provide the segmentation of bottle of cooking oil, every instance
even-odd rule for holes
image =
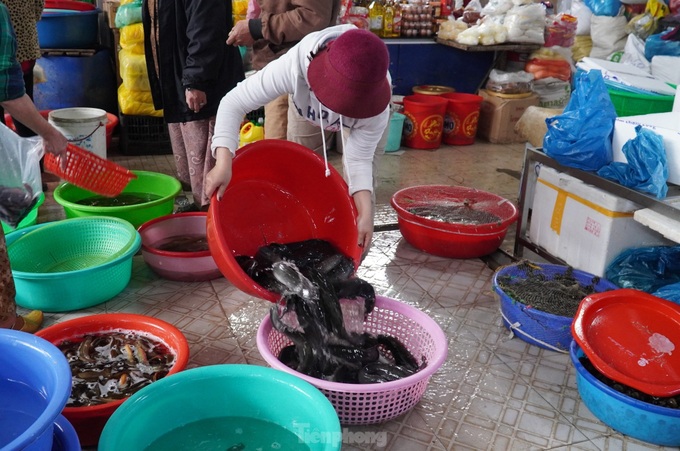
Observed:
[[[383,5],[382,0],[373,0],[369,6],[369,25],[370,31],[378,35],[378,36],[382,36],[383,32],[384,8]]]
[[[383,10],[384,10],[383,20],[382,37],[386,38],[390,38],[394,37],[393,33],[394,17],[394,6],[392,0],[385,0],[384,6]]]
[[[392,31],[393,33],[393,37],[398,38],[401,36],[402,14],[402,9],[401,4],[398,0],[394,0],[394,15]]]

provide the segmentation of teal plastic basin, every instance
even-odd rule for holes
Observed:
[[[304,380],[278,370],[261,366],[237,364],[223,364],[190,369],[166,377],[140,390],[123,403],[112,415],[104,428],[98,444],[98,451],[116,451],[128,449],[145,449],[158,438],[186,424],[217,417],[247,417],[271,422],[296,434],[308,447],[310,451],[324,451],[339,450],[341,443],[341,430],[339,420],[331,403],[319,390]],[[248,442],[243,439],[244,449],[252,449]],[[237,438],[230,446],[238,443]]]

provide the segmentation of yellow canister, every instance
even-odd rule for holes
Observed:
[[[414,94],[434,95],[438,95],[455,92],[454,88],[446,86],[434,85],[419,85],[413,87],[412,90]]]
[[[251,122],[247,122],[247,123],[243,125],[240,131],[239,147],[243,146],[249,143],[264,139],[264,127],[260,125],[257,125]]]

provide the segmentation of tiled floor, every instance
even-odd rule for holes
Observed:
[[[396,220],[389,204],[390,197],[399,188],[422,184],[449,184],[470,186],[493,192],[516,202],[524,145],[492,145],[479,141],[474,145],[465,147],[442,147],[434,151],[407,150],[385,155],[381,165],[377,223],[386,230],[377,233],[370,253],[359,269],[358,275],[373,284],[379,294],[416,306],[436,320],[448,337],[448,359],[431,380],[423,399],[411,412],[384,424],[349,428],[343,436],[345,450],[386,449],[396,451],[443,450],[542,450],[547,449],[626,450],[663,449],[624,436],[609,428],[592,415],[580,400],[576,387],[575,374],[568,355],[540,349],[511,336],[502,325],[498,302],[493,295],[491,284],[493,270],[480,259],[458,260],[432,256],[418,251],[405,242],[393,225]],[[84,311],[46,315],[46,325],[83,315],[104,312],[133,312],[160,318],[178,326],[189,339],[191,350],[190,367],[227,363],[265,364],[257,350],[255,340],[256,329],[271,304],[238,291],[225,278],[203,283],[179,283],[161,279],[152,272],[139,255],[134,258],[132,281],[122,293],[106,303]],[[130,168],[173,173],[173,160],[169,155],[126,157],[113,153],[110,158]],[[56,219],[63,213],[51,201],[49,192],[47,205],[41,209],[40,220]],[[501,248],[512,254],[512,229]],[[332,162],[338,167],[339,156],[334,154]]]

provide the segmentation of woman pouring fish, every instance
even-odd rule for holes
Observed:
[[[365,256],[372,241],[375,205],[374,182],[377,163],[375,158],[384,152],[390,115],[391,81],[388,71],[389,57],[387,48],[380,38],[366,30],[361,30],[352,25],[340,25],[309,34],[285,54],[239,84],[224,97],[219,106],[211,149],[216,159],[216,165],[206,178],[205,192],[216,195],[218,201],[222,199],[232,174],[232,159],[238,144],[240,124],[246,114],[285,94],[290,95],[298,115],[322,130],[339,132],[343,143],[343,163],[345,179],[357,209],[358,245],[362,247]],[[307,137],[294,124],[288,128],[288,140],[300,143]],[[320,132],[327,176],[329,174],[325,134]]]

